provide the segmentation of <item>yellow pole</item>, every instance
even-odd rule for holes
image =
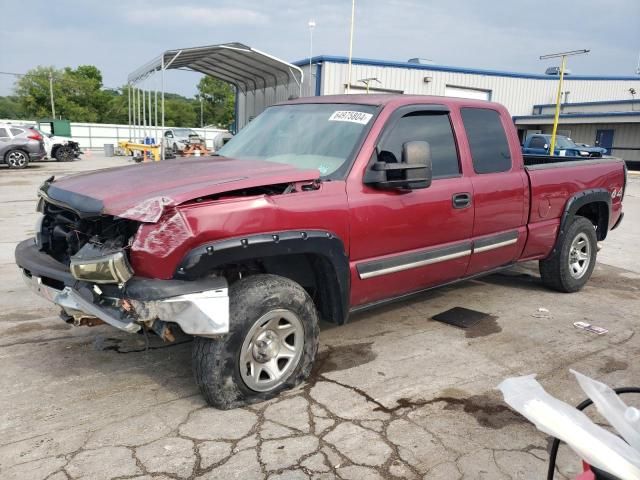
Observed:
[[[349,53],[348,70],[348,74],[347,93],[350,94],[350,88],[352,80],[352,61],[353,39],[354,26],[355,8],[355,0],[352,0],[352,9],[351,16],[350,35]]]
[[[550,156],[554,156],[555,145],[556,141],[556,136],[559,119],[561,100],[563,81],[564,74],[566,62],[566,57],[567,56],[563,55],[561,64],[560,75],[557,94],[553,128],[552,133],[550,148]]]

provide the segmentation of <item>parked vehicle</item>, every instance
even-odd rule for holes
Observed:
[[[12,169],[22,169],[28,166],[29,161],[39,160],[43,158],[46,154],[42,135],[33,128],[26,126],[10,124],[0,124],[0,159]]]
[[[39,133],[42,135],[46,153],[46,158],[53,159],[61,162],[68,161],[72,161],[80,156],[82,152],[80,151],[79,143],[74,141],[69,138],[53,135],[34,128]]]
[[[590,146],[583,144],[576,144],[571,138],[564,136],[556,135],[556,141],[554,151],[554,156],[593,157],[601,157],[607,153],[606,149],[600,147]],[[526,154],[549,155],[552,135],[544,134],[534,134],[526,138],[522,147],[522,152]]]
[[[14,254],[26,281],[36,292],[62,307],[64,319],[77,325],[101,321],[128,332],[151,331],[170,342],[178,328],[195,338],[192,361],[197,384],[210,404],[224,409],[270,398],[308,378],[317,351],[319,317],[343,325],[349,314],[424,290],[494,272],[522,261],[539,260],[543,284],[560,292],[576,292],[585,285],[595,266],[598,242],[621,223],[626,176],[624,161],[611,157],[572,162],[558,156],[556,163],[524,165],[516,132],[507,109],[495,103],[456,98],[395,95],[348,95],[298,99],[268,108],[241,131],[213,157],[116,168],[46,181],[39,190],[41,214],[36,237],[19,243]]]
[[[172,149],[174,153],[178,153],[184,150],[186,146],[190,143],[190,138],[194,137],[199,138],[199,136],[194,130],[187,128],[175,128],[173,129],[165,130],[164,136],[167,147]]]

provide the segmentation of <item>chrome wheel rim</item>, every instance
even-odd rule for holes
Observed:
[[[7,161],[9,165],[13,167],[21,167],[25,165],[27,161],[26,156],[24,153],[16,151],[9,153]]]
[[[302,355],[304,343],[304,327],[298,316],[289,310],[283,309],[276,309],[268,312],[258,319],[251,328],[245,338],[240,353],[240,374],[247,387],[254,391],[263,392],[269,391],[283,384],[298,364]]]
[[[579,233],[574,239],[570,247],[568,260],[570,273],[573,278],[578,279],[582,277],[588,269],[590,262],[590,258],[591,246],[588,237],[583,233]]]

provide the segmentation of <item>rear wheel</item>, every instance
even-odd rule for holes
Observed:
[[[27,154],[23,151],[19,150],[10,150],[5,156],[5,161],[9,168],[14,169],[21,169],[26,168],[29,162],[29,158]]]
[[[221,338],[197,337],[194,342],[192,363],[196,382],[207,401],[210,405],[223,409],[233,408],[273,398],[282,391],[298,385],[309,376],[318,346],[318,317],[313,301],[300,285],[284,277],[262,274],[245,278],[230,286],[230,332]]]
[[[539,262],[540,271],[543,283],[548,287],[558,291],[570,293],[580,290],[589,279],[595,266],[597,254],[597,238],[593,224],[587,218],[576,216],[568,227],[555,253],[548,258]]]

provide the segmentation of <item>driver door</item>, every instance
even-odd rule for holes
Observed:
[[[471,253],[471,239],[474,215],[473,192],[470,179],[463,174],[451,119],[447,107],[423,105],[399,108],[390,118],[378,141],[373,161],[400,162],[403,143],[411,141],[426,141],[430,144],[433,167],[433,181],[428,188],[409,190],[382,189],[363,184],[361,177],[350,176],[347,187],[350,222],[351,304],[361,306],[451,281],[464,276]]]

